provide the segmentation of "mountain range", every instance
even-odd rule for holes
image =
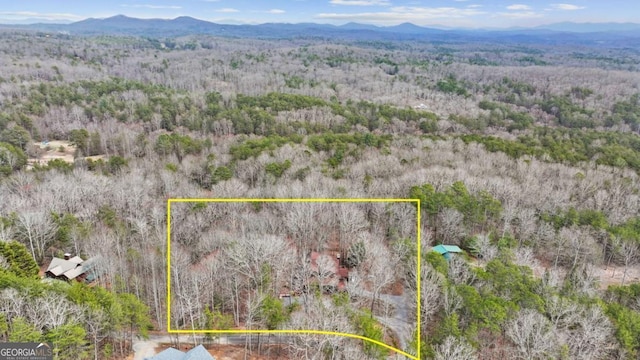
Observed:
[[[348,23],[340,26],[326,24],[306,23],[291,24],[285,23],[268,23],[256,25],[238,25],[214,23],[185,16],[172,19],[141,19],[119,15],[102,19],[91,18],[67,24],[38,23],[32,24],[5,24],[0,27],[26,29],[53,32],[62,32],[74,35],[123,35],[144,36],[156,38],[201,34],[229,37],[256,38],[325,38],[348,40],[391,41],[397,40],[438,41],[496,41],[527,43],[570,44],[624,46],[635,46],[640,44],[640,24],[632,23],[558,23],[530,28],[490,29],[448,29],[423,27],[408,23],[385,27],[355,23]]]

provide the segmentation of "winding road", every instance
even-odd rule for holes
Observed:
[[[381,294],[378,299],[392,304],[395,308],[394,317],[386,317],[376,316],[376,319],[394,332],[398,338],[400,342],[399,346],[401,350],[406,349],[408,344],[412,339],[412,335],[415,327],[415,323],[413,323],[409,320],[411,317],[409,313],[410,311],[410,303],[405,295],[397,295]]]

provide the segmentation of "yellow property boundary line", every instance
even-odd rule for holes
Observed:
[[[167,202],[167,328],[168,333],[180,333],[193,334],[197,333],[238,334],[315,334],[341,336],[358,339],[376,344],[414,360],[420,360],[421,336],[420,332],[421,316],[421,241],[420,230],[421,218],[420,199],[415,199],[355,198],[351,199],[337,198],[312,198],[308,199],[300,198],[169,198]],[[190,203],[193,202],[206,202],[229,203],[244,202],[248,203],[257,202],[314,203],[340,202],[347,203],[377,203],[410,202],[416,204],[417,216],[416,226],[417,232],[416,247],[417,255],[416,298],[417,304],[416,317],[417,321],[416,332],[416,355],[412,355],[402,350],[376,340],[354,334],[316,330],[171,330],[171,323],[171,209],[171,203]]]

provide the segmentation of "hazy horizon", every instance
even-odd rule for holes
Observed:
[[[239,0],[234,1],[224,0],[151,1],[143,2],[130,0],[126,2],[104,1],[99,2],[34,0],[27,3],[17,2],[6,4],[0,14],[0,23],[9,24],[51,23],[67,23],[80,21],[89,18],[106,18],[117,15],[139,18],[173,19],[184,15],[207,21],[232,24],[290,23],[315,23],[340,25],[352,22],[381,26],[392,26],[407,22],[420,26],[462,28],[493,28],[534,27],[563,22],[586,23],[625,23],[638,21],[628,10],[628,2],[620,1],[573,0],[565,3],[550,1],[543,2],[495,0],[490,1],[470,0],[442,0],[428,1],[388,0],[329,0],[317,1],[295,0],[279,0],[262,3]]]

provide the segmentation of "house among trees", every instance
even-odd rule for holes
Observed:
[[[458,246],[452,245],[441,245],[443,244],[433,247],[433,251],[437,252],[444,256],[445,259],[448,260],[451,258],[451,254],[454,253],[462,253],[462,251]]]
[[[198,346],[192,349],[185,353],[174,348],[169,348],[161,352],[150,358],[145,359],[148,360],[215,360],[215,358],[211,355],[208,352],[202,345],[198,345]]]
[[[75,280],[90,283],[94,282],[101,274],[98,265],[100,261],[100,257],[93,257],[85,261],[78,256],[71,257],[71,254],[66,253],[63,258],[54,257],[48,267],[45,273],[45,277],[67,281]]]
[[[331,290],[344,290],[348,281],[349,269],[340,263],[340,254],[333,256],[313,251],[310,255],[310,263],[312,272],[319,281],[323,289],[327,291],[332,292]]]

